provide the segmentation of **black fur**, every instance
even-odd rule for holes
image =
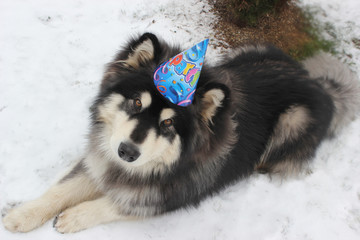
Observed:
[[[285,174],[297,172],[313,157],[318,146],[324,138],[332,136],[353,119],[359,110],[360,100],[360,88],[357,80],[346,67],[326,54],[319,54],[300,63],[296,62],[277,48],[267,45],[247,45],[233,51],[217,66],[211,67],[205,62],[197,87],[193,103],[185,108],[168,102],[157,90],[153,82],[153,73],[158,65],[182,51],[178,47],[170,46],[149,32],[139,37],[132,39],[107,67],[98,95],[91,108],[91,126],[87,151],[83,159],[64,177],[40,198],[11,211],[3,219],[7,230],[26,232],[39,226],[55,215],[54,226],[59,232],[74,232],[98,224],[125,218],[152,216],[185,207],[196,206],[205,198],[218,192],[230,184],[250,175],[255,171]]]
[[[324,90],[320,83],[310,78],[308,73],[302,66],[280,50],[270,45],[260,46],[247,46],[235,56],[226,58],[221,65],[211,68],[204,66],[199,81],[193,104],[185,108],[167,102],[157,91],[153,85],[153,72],[159,64],[180,52],[177,47],[171,47],[152,34],[147,33],[137,39],[131,40],[128,46],[116,56],[115,61],[108,66],[108,72],[116,72],[105,77],[94,109],[112,93],[120,93],[130,101],[138,92],[150,91],[153,101],[146,111],[139,113],[133,113],[132,117],[140,120],[139,129],[133,135],[134,142],[142,142],[150,127],[157,128],[157,135],[168,134],[170,141],[177,133],[181,138],[182,147],[180,158],[164,173],[153,173],[145,176],[126,172],[121,166],[112,163],[105,175],[104,191],[116,188],[121,189],[122,187],[138,189],[140,197],[129,200],[134,209],[147,207],[156,209],[154,215],[183,207],[197,205],[202,199],[219,191],[228,185],[258,170],[262,172],[275,171],[276,167],[285,162],[289,162],[295,166],[301,166],[312,158],[320,142],[325,138],[334,113],[334,102]],[[284,142],[270,149],[266,158],[260,164],[260,159],[269,146],[269,140],[280,138],[275,130],[281,116],[286,114],[293,107],[301,107],[306,113],[305,118],[307,125],[297,131],[294,137],[286,137]],[[116,61],[125,60],[134,49],[146,39],[151,39],[156,53],[154,59],[136,69],[120,65]],[[202,117],[205,110],[204,96],[210,89],[220,89],[225,96],[210,122]],[[163,108],[173,108],[176,112],[175,123],[172,130],[167,133],[157,124],[159,113]],[[142,196],[140,191],[151,187],[159,191],[161,197]],[[97,111],[93,115],[93,129],[98,129]],[[127,208],[122,213],[133,215],[138,213]]]
[[[83,161],[84,159],[80,160],[72,169],[72,170],[59,181],[61,183],[65,182],[65,181],[70,179],[77,175],[86,171],[86,167],[84,165]]]

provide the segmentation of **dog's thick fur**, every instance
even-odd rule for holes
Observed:
[[[98,96],[91,108],[91,130],[86,154],[62,179],[38,199],[11,210],[3,220],[5,227],[12,232],[28,232],[55,216],[54,227],[61,233],[74,232],[107,222],[123,219],[133,219],[153,216],[185,207],[198,205],[201,200],[217,192],[232,183],[256,171],[285,174],[298,172],[314,155],[316,149],[324,138],[330,137],[355,117],[359,104],[359,85],[354,75],[336,59],[323,53],[301,63],[295,61],[278,49],[267,45],[248,45],[233,51],[218,67],[203,67],[193,104],[187,107],[180,107],[166,101],[157,91],[153,83],[153,72],[158,65],[180,52],[179,48],[170,46],[152,34],[147,33],[138,38],[132,39],[107,67]]]

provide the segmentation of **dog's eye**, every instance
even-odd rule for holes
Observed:
[[[173,125],[173,120],[171,119],[167,119],[163,121],[163,125],[166,127],[169,127]]]
[[[136,108],[136,109],[140,109],[142,107],[142,103],[140,99],[137,98],[136,100],[135,98],[134,105]]]

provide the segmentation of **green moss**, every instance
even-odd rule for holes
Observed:
[[[294,48],[289,50],[289,54],[293,57],[298,60],[302,60],[308,57],[312,56],[316,53],[320,51],[328,52],[333,54],[337,53],[335,49],[337,42],[335,31],[332,25],[328,23],[322,24],[313,17],[315,13],[320,10],[311,10],[308,8],[303,11],[303,17],[304,23],[302,31],[307,34],[307,38]],[[330,36],[327,40],[323,35],[324,31]]]
[[[289,54],[294,58],[298,60],[302,60],[308,57],[312,56],[316,53],[320,51],[329,52],[333,54],[336,54],[335,47],[335,42],[323,39],[317,35],[311,35],[307,41],[293,49],[289,49]]]

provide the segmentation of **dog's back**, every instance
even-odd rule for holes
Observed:
[[[255,161],[255,170],[262,172],[280,173],[286,175],[300,171],[314,155],[317,148],[323,139],[334,135],[355,117],[359,109],[359,98],[360,88],[356,77],[347,67],[336,59],[324,53],[319,54],[300,63],[295,61],[278,49],[271,46],[253,45],[240,48],[235,51],[229,59],[219,68],[229,76],[228,84],[232,90],[233,103],[236,107],[236,120],[238,124],[238,133],[239,139],[237,149],[243,149],[240,155],[247,157],[247,153],[258,153],[260,156],[249,156],[253,159],[258,157],[258,160],[248,160],[251,162]],[[235,155],[239,155],[238,150]]]

